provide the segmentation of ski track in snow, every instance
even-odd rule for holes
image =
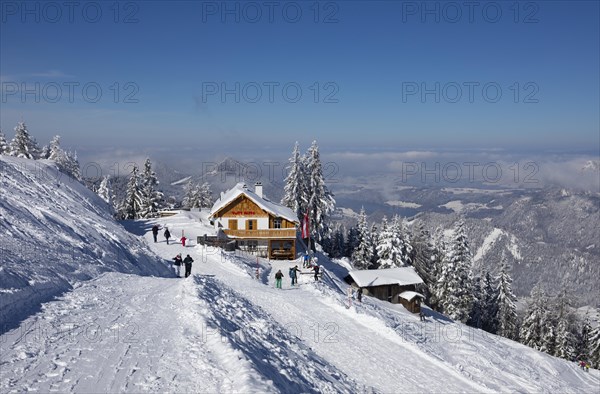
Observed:
[[[143,235],[152,252],[169,261],[176,253],[189,254],[195,259],[192,278],[145,277],[122,273],[106,273],[95,279],[78,285],[58,300],[44,304],[40,312],[0,337],[0,391],[9,393],[26,391],[95,392],[312,392],[316,393],[475,392],[596,392],[600,384],[599,371],[582,373],[575,364],[542,354],[517,343],[452,322],[430,310],[425,323],[402,307],[367,297],[362,304],[349,305],[345,291],[348,285],[331,273],[344,271],[339,266],[321,259],[325,268],[322,281],[315,284],[312,275],[301,275],[298,287],[290,287],[288,268],[300,261],[267,261],[198,246],[184,248],[179,243],[152,242],[150,233]],[[177,235],[183,229],[190,240],[209,231],[194,213],[157,220]],[[274,289],[274,274],[280,268],[285,276],[283,289]],[[261,270],[258,281],[254,276],[257,265]]]

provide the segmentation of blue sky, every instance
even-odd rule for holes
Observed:
[[[119,2],[117,14],[114,2],[82,2],[73,9],[58,3],[1,1],[0,72],[2,91],[0,128],[11,138],[16,122],[23,118],[42,144],[58,133],[66,144],[83,151],[117,148],[142,151],[188,148],[185,154],[235,155],[240,152],[290,151],[296,139],[305,147],[315,138],[325,150],[374,151],[436,149],[504,149],[508,151],[585,151],[597,154],[600,144],[599,3],[595,1],[479,2],[471,9],[461,2],[351,1],[327,2],[300,1],[296,2]],[[221,95],[222,87],[240,93],[238,102],[234,93]],[[23,94],[23,86],[38,93]]]

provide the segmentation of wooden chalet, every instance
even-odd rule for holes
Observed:
[[[348,283],[355,287],[363,288],[363,294],[372,296],[379,299],[393,303],[400,303],[408,310],[413,313],[420,313],[420,305],[425,296],[417,292],[419,285],[424,283],[423,281],[412,267],[400,267],[398,268],[372,270],[360,270],[350,271],[348,276],[345,278]]]
[[[296,235],[299,221],[294,212],[290,209],[267,199],[263,195],[261,183],[256,183],[254,191],[249,190],[244,183],[238,183],[235,187],[222,194],[211,209],[210,218],[217,232],[220,230],[226,234],[228,238],[235,240],[237,248],[262,257],[267,257],[271,259],[294,259],[296,255]]]

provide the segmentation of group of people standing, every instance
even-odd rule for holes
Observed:
[[[154,243],[158,243],[158,234],[160,229],[157,223],[152,228],[153,240],[154,238]],[[171,237],[171,234],[168,228],[165,227],[165,229],[163,233],[163,235],[166,240],[167,245],[169,245],[169,241]],[[180,239],[182,246],[186,246],[187,237],[183,236]]]
[[[174,258],[173,259],[177,277],[181,277],[181,266],[184,265],[185,267],[185,278],[192,274],[191,273],[192,264],[194,261],[189,254],[187,255],[185,259],[182,259],[181,254],[179,254]]]
[[[291,281],[291,286],[298,285],[298,275],[303,272],[298,268],[298,265],[295,266],[290,268],[288,273]],[[320,276],[321,268],[318,264],[310,265],[306,265],[306,263],[302,266],[305,268],[311,268],[314,272],[314,280],[318,281]],[[275,275],[275,282],[276,288],[282,288],[282,282],[284,275],[281,270],[278,270]]]

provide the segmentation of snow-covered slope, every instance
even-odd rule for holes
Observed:
[[[596,392],[600,381],[599,371],[583,372],[573,363],[546,355],[512,341],[453,322],[427,309],[425,323],[402,307],[367,297],[362,304],[351,303],[346,296],[347,285],[340,279],[346,271],[342,264],[331,262],[321,255],[318,260],[324,265],[323,280],[317,284],[306,269],[295,288],[289,285],[288,268],[300,261],[269,261],[245,255],[192,245],[184,248],[180,243],[151,242],[151,235],[147,232],[144,237],[154,251],[166,260],[178,253],[189,254],[195,261],[191,278],[152,278],[116,273],[107,273],[78,287],[59,300],[45,304],[43,310],[0,338],[0,389],[4,392],[38,391],[103,392],[255,392],[308,393],[478,392]],[[207,231],[204,213],[187,213],[159,220],[177,233],[182,229],[190,239]],[[274,288],[274,273],[281,268],[285,276],[283,289]]]
[[[96,277],[103,272],[116,271],[146,275],[170,275],[166,265],[138,238],[114,221],[105,203],[82,185],[56,170],[52,162],[33,161],[4,156],[0,157],[0,334],[37,309],[41,303],[69,289],[78,282]],[[145,228],[137,228],[140,233],[146,232]]]

